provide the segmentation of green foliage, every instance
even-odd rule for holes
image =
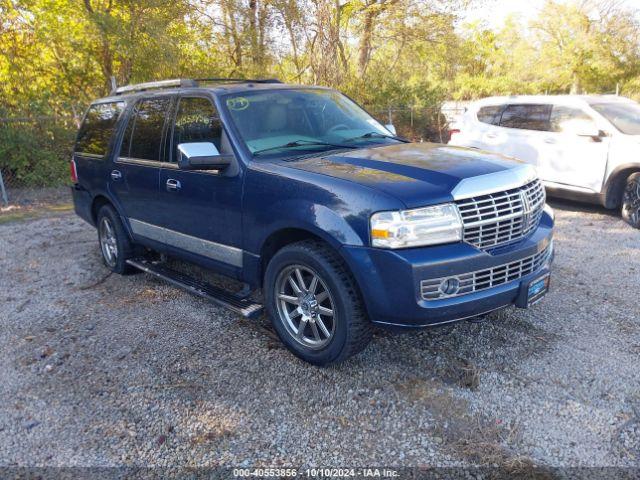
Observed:
[[[71,147],[75,134],[75,126],[63,123],[59,124],[48,122],[13,122],[0,124],[0,165],[6,185],[10,187],[33,187],[62,185],[69,177],[69,168],[68,164],[71,153]]]
[[[388,112],[390,106],[401,133],[417,138],[439,140],[443,126],[438,106],[445,100],[466,100],[493,95],[582,92],[611,94],[618,86],[623,94],[640,97],[640,29],[637,12],[625,9],[622,3],[609,0],[547,0],[538,17],[528,23],[512,16],[496,31],[480,23],[462,25],[463,14],[470,3],[482,6],[483,0],[0,0],[0,111],[8,117],[58,116],[79,119],[90,100],[108,94],[112,75],[119,84],[173,77],[277,77],[292,83],[329,85],[340,89],[373,112]],[[50,127],[0,124],[2,167],[30,183],[51,177],[68,158],[69,136]]]

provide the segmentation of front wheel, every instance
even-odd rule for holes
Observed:
[[[372,327],[367,316],[355,282],[341,259],[331,248],[317,241],[303,241],[285,247],[276,253],[269,263],[266,271],[264,288],[268,310],[273,325],[280,338],[290,351],[307,362],[321,366],[341,362],[363,350],[371,340]]]
[[[629,176],[626,183],[622,201],[622,218],[634,228],[640,228],[640,171]]]

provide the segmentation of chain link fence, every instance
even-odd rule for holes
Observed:
[[[67,187],[69,183],[69,161],[78,123],[75,117],[10,117],[0,119],[0,201],[1,213],[20,208],[34,208],[45,205],[68,203],[70,199]]]
[[[388,107],[384,109],[371,109],[370,112],[377,120],[386,125],[393,124],[396,129],[398,135],[417,142],[447,143],[449,139],[449,126],[458,116],[464,112],[465,105],[450,103],[439,107]]]
[[[68,187],[70,179],[68,163],[79,120],[75,117],[56,117],[0,118],[0,214],[14,209],[36,208],[41,206],[62,204],[70,202]],[[463,108],[454,105],[446,108],[435,107],[431,108],[405,107],[391,106],[384,109],[372,108],[368,110],[383,124],[394,124],[398,134],[413,141],[427,141],[445,143],[449,140],[448,126],[454,116],[462,112]]]

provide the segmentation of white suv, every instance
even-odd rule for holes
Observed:
[[[519,96],[486,98],[471,104],[452,129],[450,144],[481,149],[512,156],[535,166],[549,193],[557,196],[600,203],[608,208],[622,207],[623,218],[634,227],[640,228],[640,104],[622,97],[565,95],[561,96]]]

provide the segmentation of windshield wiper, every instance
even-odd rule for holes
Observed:
[[[372,131],[361,135],[345,139],[344,141],[347,142],[360,139],[373,138],[388,138],[407,143],[409,141],[401,137],[398,137],[393,135],[389,135],[374,131]]]
[[[252,153],[255,155],[266,152],[281,149],[291,148],[305,146],[328,146],[338,148],[346,148],[353,149],[358,147],[351,145],[336,144],[332,143],[324,142],[320,141],[296,140],[282,145],[261,149]]]

